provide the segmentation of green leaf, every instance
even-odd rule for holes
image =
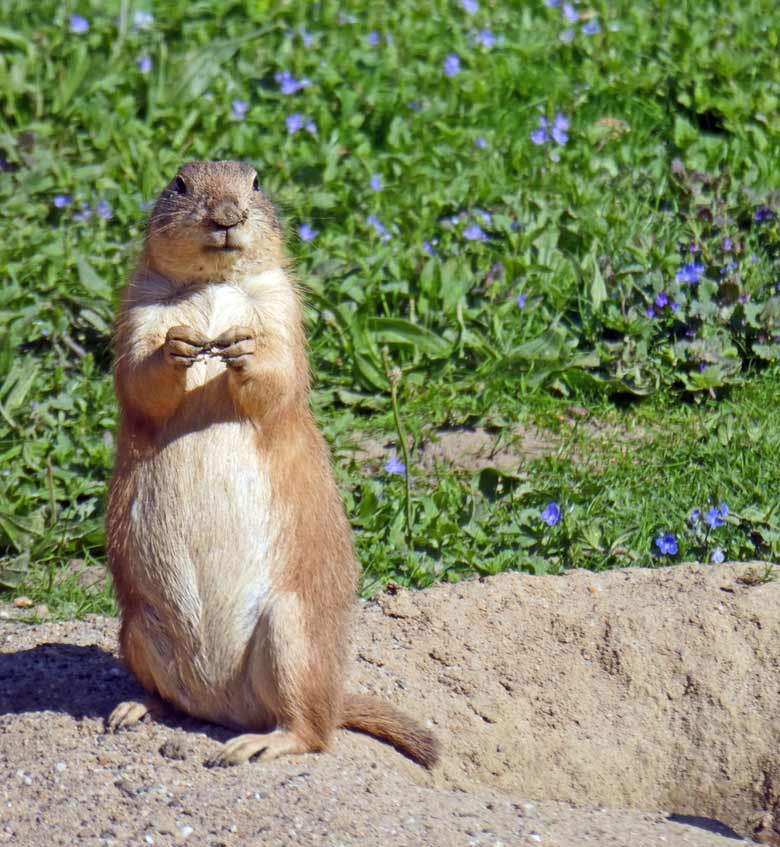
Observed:
[[[112,294],[111,288],[105,280],[97,274],[92,267],[82,255],[75,253],[75,259],[81,284],[88,293],[92,295],[110,301]]]
[[[378,344],[404,344],[413,346],[422,353],[435,358],[448,356],[452,350],[452,345],[432,331],[406,320],[398,318],[368,318],[366,325]]]

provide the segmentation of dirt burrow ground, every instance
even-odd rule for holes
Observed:
[[[446,752],[441,766],[430,775],[372,739],[340,731],[331,753],[215,771],[203,764],[230,732],[184,718],[143,725],[115,736],[103,734],[103,720],[118,701],[138,695],[137,686],[115,658],[116,621],[101,619],[30,626],[0,612],[0,841],[16,845],[290,845],[470,845],[547,845],[559,847],[689,845],[730,847],[749,837],[780,845],[780,582],[750,584],[761,566],[744,564],[592,573],[574,571],[562,577],[533,577],[516,573],[414,593],[405,591],[362,605],[356,630],[353,688],[381,693],[436,729]]]

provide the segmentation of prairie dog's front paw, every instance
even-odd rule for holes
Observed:
[[[187,326],[177,325],[168,330],[164,346],[164,350],[167,357],[175,366],[189,368],[204,351],[209,344],[207,337],[200,331]]]
[[[245,367],[249,358],[256,353],[257,345],[256,332],[253,328],[242,326],[233,326],[221,334],[209,344],[209,349],[212,354],[220,357],[228,367],[239,370]]]

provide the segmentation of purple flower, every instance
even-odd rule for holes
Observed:
[[[275,81],[279,84],[281,92],[286,95],[294,94],[300,90],[310,85],[310,80],[305,78],[298,80],[297,81],[291,72],[285,70],[277,72],[274,76]]]
[[[53,203],[56,208],[63,208],[69,206],[72,202],[72,196],[69,194],[56,194],[53,199]]]
[[[306,242],[314,240],[318,233],[314,228],[307,223],[304,223],[299,226],[298,233],[301,241]]]
[[[545,0],[545,5],[549,8],[554,8],[558,6],[559,5],[561,0]]]
[[[569,23],[576,23],[579,19],[579,14],[571,3],[567,2],[563,4],[561,11],[563,18]]]
[[[688,249],[691,254],[695,254],[700,252],[701,249],[699,245],[694,241],[692,241],[689,245]]]
[[[390,474],[406,476],[406,465],[393,453],[384,467],[385,471]]]
[[[143,74],[148,74],[151,70],[153,65],[152,60],[146,53],[136,60],[136,64],[139,70]]]
[[[373,173],[369,181],[369,184],[372,190],[377,191],[381,191],[382,187],[381,175],[378,173]]]
[[[654,318],[655,316],[655,311],[653,307],[654,306],[648,306],[646,310],[646,316],[650,318]]]
[[[380,35],[377,31],[372,31],[366,36],[366,40],[367,44],[371,46],[377,46],[380,42]]]
[[[373,214],[367,216],[366,223],[374,228],[375,232],[379,235],[382,241],[388,241],[391,237],[386,228],[377,216]]]
[[[684,265],[676,274],[676,279],[678,282],[692,284],[697,283],[704,272],[704,265],[693,262]]]
[[[668,297],[664,292],[660,292],[657,296],[655,300],[655,305],[659,308],[664,308],[668,303]]]
[[[726,503],[722,502],[719,507],[714,507],[706,512],[705,516],[705,520],[710,527],[714,529],[724,525],[725,521],[723,519],[728,515],[728,508]]]
[[[560,112],[555,116],[551,133],[552,137],[557,144],[561,145],[565,145],[568,140],[567,130],[569,129],[569,120]]]
[[[484,210],[478,209],[477,208],[476,212],[482,219],[484,223],[488,226],[492,224],[492,217],[490,213]]]
[[[575,34],[574,30],[570,28],[567,28],[560,32],[559,38],[561,42],[567,44],[573,41]]]
[[[464,229],[463,234],[467,241],[487,241],[488,237],[478,224],[472,224]]]
[[[542,511],[540,516],[542,520],[551,527],[555,526],[560,522],[562,515],[560,508],[556,501],[551,501]]]
[[[436,251],[433,244],[437,243],[437,239],[433,242],[425,240],[422,245],[422,248],[425,253],[430,256],[436,256]]]
[[[544,116],[540,116],[539,121],[539,128],[531,132],[530,136],[533,143],[537,145],[544,145],[549,139],[547,128],[548,124],[547,120]]]
[[[722,249],[726,252],[731,252],[733,248],[733,244],[732,239],[727,237],[723,240]]]
[[[294,134],[303,128],[304,124],[304,118],[302,114],[296,112],[286,117],[285,121],[288,134]]]
[[[239,120],[243,119],[248,111],[249,106],[248,102],[241,99],[234,99],[232,102],[232,117]]]
[[[717,564],[722,564],[725,560],[725,555],[723,551],[720,547],[715,547],[711,555],[711,562]]]
[[[497,39],[494,33],[487,28],[483,28],[480,32],[475,35],[474,39],[476,44],[490,50],[497,44]]]
[[[772,218],[773,214],[772,210],[765,206],[760,206],[756,211],[754,215],[755,221],[761,222]]]
[[[480,149],[486,149],[489,145],[487,140],[482,136],[478,136],[475,141],[475,145]]]
[[[582,30],[584,34],[589,35],[594,35],[600,32],[600,27],[597,20],[594,18],[589,21],[583,25]]]
[[[469,14],[474,14],[478,11],[479,7],[477,0],[461,0],[461,5],[464,10]]]
[[[526,304],[527,300],[527,294],[524,292],[522,292],[516,296],[516,302],[519,308],[524,308]]]
[[[79,212],[74,215],[74,219],[77,221],[84,221],[90,218],[92,213],[88,202],[83,201],[81,205],[81,212]]]
[[[679,312],[678,311],[680,307],[679,303],[673,301],[670,307],[673,313]]]
[[[314,40],[314,36],[306,31],[304,27],[300,27],[297,32],[301,39],[304,47],[310,47]]]
[[[678,551],[678,545],[675,536],[671,533],[666,533],[658,536],[655,540],[655,544],[661,555],[675,555]]]
[[[139,10],[134,13],[133,22],[133,29],[137,31],[150,29],[154,23],[154,18],[152,14],[148,12]]]
[[[460,58],[455,54],[448,54],[443,63],[443,71],[446,76],[451,78],[457,75],[461,69],[461,65]]]
[[[95,205],[95,211],[98,216],[105,220],[110,220],[113,216],[113,211],[111,206],[106,200],[102,199]]]
[[[84,34],[89,30],[90,26],[89,21],[81,15],[76,14],[71,16],[69,20],[69,28],[72,33],[77,34]]]
[[[305,124],[304,129],[312,135],[317,135],[317,125],[313,119],[307,119]]]

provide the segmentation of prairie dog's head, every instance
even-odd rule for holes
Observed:
[[[148,223],[145,245],[146,265],[176,284],[219,281],[233,281],[278,267],[284,263],[281,228],[272,205],[260,187],[256,170],[248,164],[232,161],[192,162],[184,165],[158,198]]]

